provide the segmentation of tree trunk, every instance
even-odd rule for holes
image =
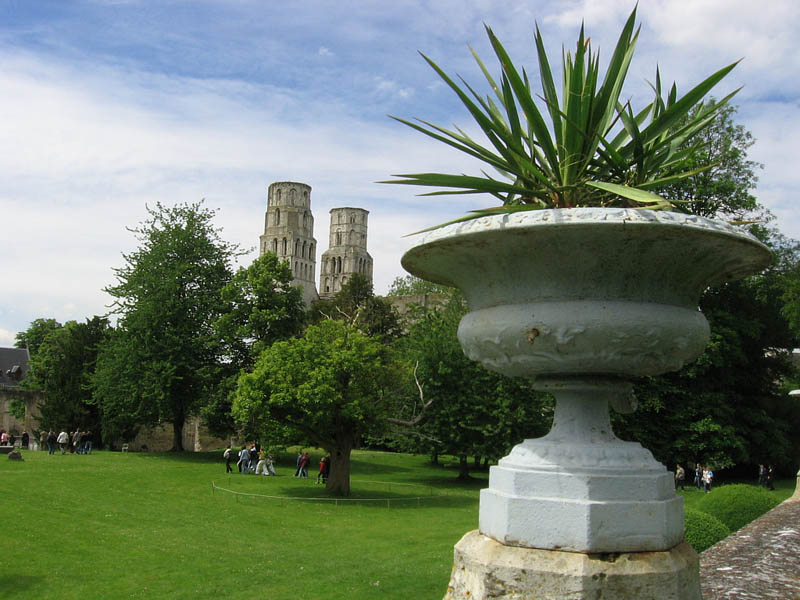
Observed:
[[[466,455],[460,455],[459,458],[459,469],[458,480],[466,480],[470,479],[469,470],[468,460]]]
[[[441,464],[439,462],[439,454],[437,450],[433,450],[431,453],[431,459],[430,457],[431,464],[439,466],[437,465]]]
[[[474,459],[474,467],[476,468],[480,468],[481,462],[481,457],[479,456],[475,456]]]
[[[182,445],[183,437],[183,420],[176,420],[173,424],[173,446],[171,451],[181,452],[184,450]]]
[[[349,496],[350,492],[350,458],[352,447],[351,445],[343,445],[336,448],[331,451],[331,464],[330,473],[326,485],[326,491],[334,495],[345,496]]]

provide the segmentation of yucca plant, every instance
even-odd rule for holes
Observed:
[[[485,215],[536,209],[586,206],[681,209],[653,191],[714,166],[706,165],[699,167],[692,158],[700,146],[687,143],[709,124],[737,90],[716,103],[703,104],[703,98],[737,63],[723,67],[679,99],[674,83],[664,98],[658,67],[653,85],[654,100],[638,112],[620,97],[639,33],[635,7],[622,31],[602,82],[600,77],[599,59],[581,28],[574,55],[563,51],[562,89],[559,97],[539,27],[535,32],[541,94],[536,99],[526,70],[519,71],[489,26],[485,28],[502,71],[498,84],[476,52],[470,48],[493,93],[484,98],[460,76],[460,86],[433,61],[422,53],[424,59],[459,97],[490,143],[478,143],[457,126],[454,132],[424,120],[394,119],[490,165],[502,177],[493,177],[484,170],[482,176],[434,173],[396,174],[388,183],[446,188],[422,195],[489,193],[502,201],[502,206],[476,210],[452,223]]]

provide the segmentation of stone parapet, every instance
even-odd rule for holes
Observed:
[[[668,551],[594,554],[524,548],[506,546],[475,531],[466,534],[455,547],[452,576],[444,600],[487,599],[518,600],[547,600],[612,598],[616,600],[700,600],[700,583],[698,577],[698,557],[690,545],[683,543]]]
[[[787,600],[800,598],[800,568],[797,561],[800,556],[800,502],[786,501],[777,507],[702,553],[700,557],[700,572],[703,600],[728,600],[732,598],[739,600]]]

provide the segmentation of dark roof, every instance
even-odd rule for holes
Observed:
[[[0,385],[17,387],[29,368],[29,353],[27,349],[13,348],[0,348]]]

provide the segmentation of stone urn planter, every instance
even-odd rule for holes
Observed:
[[[537,389],[551,392],[557,401],[552,429],[544,438],[524,440],[490,470],[489,488],[481,491],[479,535],[501,546],[593,555],[612,553],[670,552],[679,547],[683,537],[683,500],[675,494],[672,474],[638,443],[618,440],[610,425],[609,406],[621,411],[635,410],[631,378],[677,370],[700,355],[710,335],[707,321],[697,308],[700,295],[708,287],[761,271],[772,260],[767,248],[750,235],[731,225],[691,215],[632,209],[580,208],[531,211],[485,217],[429,231],[402,259],[403,267],[416,276],[462,289],[471,310],[462,320],[457,334],[466,355],[492,370],[511,376],[531,377]],[[465,572],[450,588],[470,586],[464,596],[481,597],[497,569],[487,568],[490,575]],[[673,577],[680,589],[672,597],[700,597],[696,564],[674,568],[695,572]],[[529,597],[548,598],[585,589],[585,582],[551,592]],[[602,587],[604,576],[595,576],[592,585]],[[694,555],[688,545],[678,553]],[[510,593],[493,597],[524,598]]]

